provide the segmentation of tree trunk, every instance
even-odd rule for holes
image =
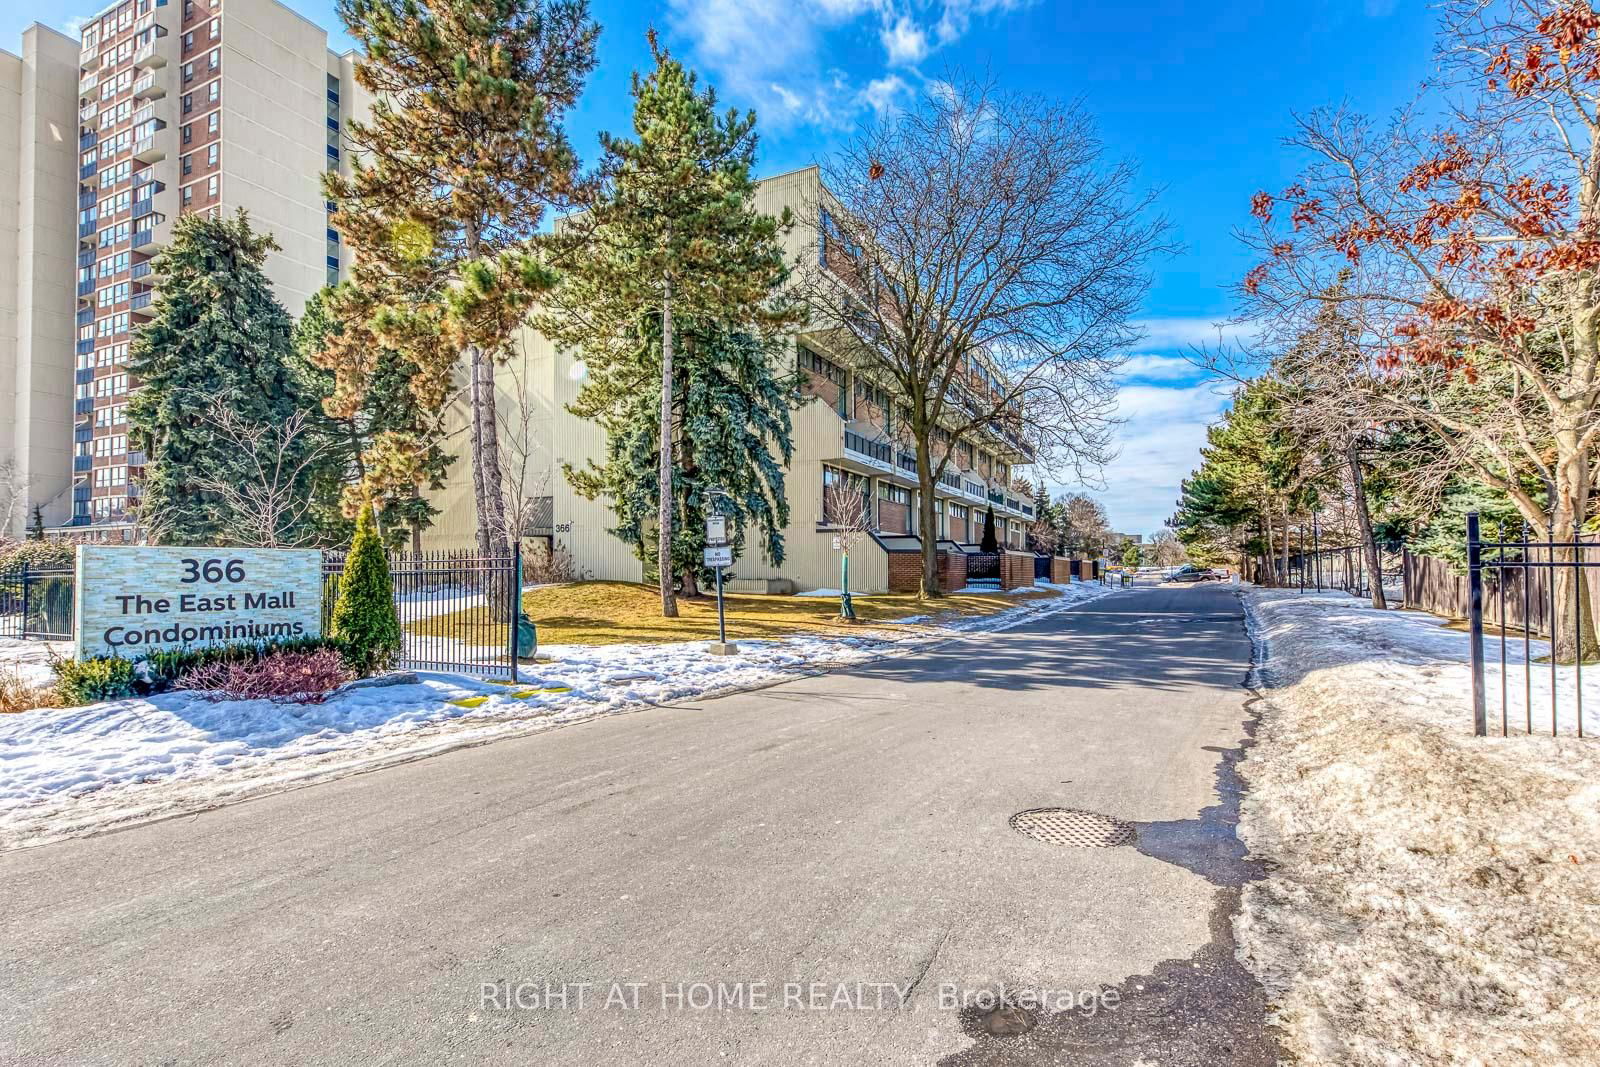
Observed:
[[[1373,531],[1364,489],[1364,478],[1355,441],[1349,439],[1346,443],[1346,460],[1350,473],[1357,525],[1371,585],[1371,603],[1376,610],[1387,610],[1387,604],[1382,582],[1381,559]]]
[[[489,530],[489,555],[504,556],[510,554],[508,525],[506,519],[503,483],[498,444],[497,402],[493,359],[480,352],[478,356],[478,366],[482,381],[480,396],[483,413],[481,447],[483,455],[483,472],[485,487],[484,509],[480,521]]]
[[[917,436],[916,443],[919,490],[918,506],[922,563],[921,598],[942,596],[939,581],[937,550],[938,528],[934,508],[935,499],[931,455],[926,434]]]
[[[673,518],[672,463],[674,434],[672,284],[670,278],[664,282],[662,305],[662,370],[658,483],[658,575],[663,617],[674,618],[679,615],[673,588],[673,571],[672,550]]]
[[[1282,569],[1282,581],[1285,586],[1289,585],[1289,572],[1291,557],[1291,515],[1286,504],[1283,515],[1283,536],[1281,549]]]
[[[480,395],[481,381],[478,365],[480,355],[476,346],[468,346],[469,399],[471,412],[471,437],[470,446],[476,519],[476,542],[479,556],[488,556],[490,552],[489,532],[485,520],[484,500],[486,491],[483,467],[482,432],[482,420],[483,408]]]
[[[1271,587],[1278,585],[1276,576],[1273,572],[1272,561],[1276,555],[1273,536],[1274,518],[1268,511],[1263,524],[1265,543],[1264,559],[1267,565],[1264,569],[1267,581],[1263,583]]]
[[[493,360],[476,343],[467,347],[473,412],[472,423],[472,443],[478,547],[481,555],[509,555],[502,480],[499,462],[498,435]],[[466,235],[466,254],[469,261],[477,258],[479,241],[476,223],[469,223]]]

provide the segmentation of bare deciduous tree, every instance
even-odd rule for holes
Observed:
[[[230,407],[219,403],[200,416],[218,438],[245,458],[247,476],[241,481],[213,477],[199,470],[191,477],[197,491],[215,496],[226,536],[242,546],[277,548],[308,544],[315,538],[304,522],[314,504],[305,479],[327,451],[327,443],[312,431],[307,411],[297,412],[280,425],[245,423]]]
[[[938,593],[933,494],[959,440],[988,441],[1026,461],[1093,475],[1110,455],[1115,389],[1111,374],[1138,333],[1128,324],[1148,286],[1147,263],[1169,248],[1166,220],[1152,216],[1153,194],[1139,190],[1133,164],[1106,161],[1091,119],[1080,106],[998,91],[986,83],[936,82],[911,109],[870,124],[823,167],[824,197],[804,212],[818,232],[820,254],[803,267],[801,278],[819,338],[830,352],[893,393],[906,410],[905,435],[916,454],[924,593]]]
[[[19,530],[26,520],[29,507],[29,484],[13,458],[0,459],[0,540],[12,536],[14,531]]]
[[[841,567],[841,619],[856,620],[851,597],[848,563],[850,550],[868,538],[873,527],[871,499],[864,485],[847,483],[828,486],[824,494],[824,522],[831,530],[842,554]]]

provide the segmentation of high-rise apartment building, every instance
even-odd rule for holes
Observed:
[[[128,448],[126,404],[135,382],[127,368],[131,336],[149,316],[160,280],[153,259],[170,240],[174,219],[187,213],[248,211],[255,228],[273,233],[281,248],[266,265],[278,297],[296,317],[313,292],[338,277],[343,261],[319,182],[322,172],[342,166],[340,130],[354,103],[352,58],[328,51],[326,31],[272,0],[121,0],[84,24],[78,43],[37,25],[25,33],[22,57],[0,54],[6,96],[0,137],[15,137],[17,152],[1,145],[6,162],[16,159],[15,198],[0,199],[0,279],[14,303],[0,307],[0,383],[11,383],[17,416],[9,438],[0,433],[0,460],[13,459],[14,479],[51,525],[79,526],[127,537],[145,456]]]

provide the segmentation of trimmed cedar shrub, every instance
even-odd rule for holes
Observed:
[[[64,706],[81,706],[102,701],[122,699],[134,695],[136,680],[135,666],[132,661],[115,657],[98,657],[84,660],[60,659],[50,664],[56,676],[56,693]]]
[[[213,700],[242,700],[263,699],[277,702],[311,704],[324,702],[333,690],[351,680],[352,674],[338,650],[330,648],[295,651],[271,651],[254,661],[215,661],[192,668],[178,678],[176,688],[197,691]]]
[[[402,632],[393,601],[393,585],[384,549],[378,534],[371,504],[362,510],[340,581],[340,591],[330,622],[330,634],[345,645],[350,662],[363,677],[388,667],[402,649]]]

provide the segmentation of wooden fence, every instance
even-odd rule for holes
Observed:
[[[1483,620],[1486,627],[1521,630],[1525,625],[1535,636],[1551,637],[1552,571],[1546,567],[1486,568],[1483,572]],[[1415,554],[1406,549],[1403,553],[1404,606],[1453,619],[1467,619],[1469,612],[1469,580],[1464,566],[1460,568],[1443,559]],[[1586,567],[1583,572],[1592,603],[1600,603],[1600,568]]]

